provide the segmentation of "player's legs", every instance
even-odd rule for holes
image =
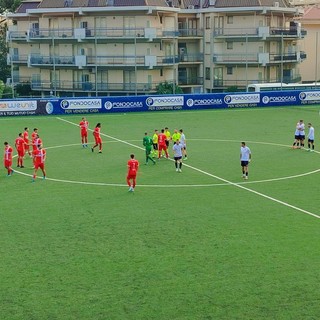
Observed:
[[[45,168],[44,163],[40,163],[42,164],[39,164],[39,168],[40,168],[43,174],[43,179],[47,178],[46,177],[46,172]]]
[[[248,167],[249,161],[241,161],[242,175],[242,176],[244,179],[248,179],[248,173],[249,175]]]
[[[174,157],[176,171],[179,172],[181,172],[182,162],[182,158],[180,157]]]
[[[292,147],[294,149],[298,148],[299,146],[299,136],[295,135],[294,141]]]
[[[158,159],[160,159],[163,148],[162,144],[161,146],[160,144],[158,147]]]
[[[167,159],[168,157],[169,159],[169,155],[167,150],[167,146],[164,146],[164,151]]]
[[[135,181],[135,177],[128,175],[127,178],[127,185],[129,186],[129,190],[127,190],[131,192],[134,191]],[[132,184],[131,182],[132,179]]]
[[[156,163],[152,157],[150,156],[150,152],[148,156],[147,155],[147,159],[146,163],[148,163],[148,159],[152,161],[154,165]]]
[[[35,181],[38,169],[38,166],[36,166],[35,165],[34,170],[32,181],[33,183]]]
[[[304,144],[305,136],[301,136],[300,139],[300,147],[303,148],[304,148]]]
[[[22,150],[18,152],[18,166],[21,166],[19,167],[24,168],[23,161],[25,155],[25,151],[23,150]]]
[[[308,139],[308,151],[314,151],[314,140]]]
[[[12,175],[13,171],[13,170],[11,166],[12,166],[12,162],[8,161],[5,161],[5,167],[7,171],[7,175],[10,176]]]
[[[243,169],[244,179],[248,179],[248,165],[244,165],[246,166],[243,166]]]
[[[155,162],[150,155],[151,154],[151,150],[147,149],[146,150],[146,163],[147,165],[149,160],[151,160],[155,165]]]
[[[153,148],[152,155],[153,157],[157,157],[158,151],[158,144],[154,143],[153,143]]]
[[[95,143],[93,147],[91,149],[93,153],[94,149],[95,148],[99,145],[99,139],[95,138]]]
[[[187,160],[187,155],[186,146],[184,146],[182,150],[184,157],[185,160]]]

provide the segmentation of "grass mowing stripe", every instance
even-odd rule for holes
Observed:
[[[227,184],[231,185],[259,196],[277,203],[295,210],[319,219],[320,219],[320,216],[316,214],[285,202],[275,198],[267,195],[246,187],[237,183],[235,183],[220,177],[207,172],[192,166],[184,163],[184,166],[188,168],[204,174],[205,175],[212,177]],[[101,133],[103,134],[100,134],[109,138],[120,142],[140,149],[140,150],[144,150],[144,148],[135,145],[123,140],[116,138],[112,136]],[[78,124],[59,117],[57,117],[57,119],[78,127]]]

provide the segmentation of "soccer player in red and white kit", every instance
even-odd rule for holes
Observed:
[[[92,152],[94,152],[94,148],[98,146],[99,146],[99,153],[102,153],[102,140],[100,135],[101,123],[97,123],[96,127],[94,129],[93,133],[95,140],[95,145],[91,148]]]
[[[29,129],[30,128],[26,127],[24,129],[23,137],[25,144],[25,153],[28,153],[31,158],[32,154],[30,151],[30,147],[29,132],[28,133]]]
[[[159,134],[158,135],[158,159],[160,159],[162,151],[162,149],[165,153],[167,159],[169,156],[167,149],[167,145],[166,143],[167,137],[164,132],[164,129],[161,129],[161,133]]]
[[[15,146],[18,154],[17,161],[17,167],[19,167],[24,168],[23,164],[23,160],[25,153],[25,142],[22,133],[19,133],[19,134],[15,141]]]
[[[38,136],[38,129],[36,128],[34,128],[32,133],[31,136],[31,140],[33,151],[37,149],[37,144],[35,144],[35,140]]]
[[[83,148],[87,147],[88,139],[88,132],[89,122],[85,119],[87,118],[83,117],[79,125],[80,129],[81,140]]]
[[[139,163],[137,159],[136,161],[134,154],[132,154],[131,153],[130,158],[127,163],[128,169],[127,178],[126,178],[130,193],[131,192],[133,192],[136,185],[136,178],[139,167]],[[132,184],[131,182],[132,180]]]
[[[38,145],[36,150],[33,151],[34,165],[34,172],[32,182],[34,182],[35,181],[37,172],[39,168],[40,168],[43,174],[43,179],[47,178],[46,177],[45,165],[46,155],[46,150],[42,148],[42,145]]]
[[[31,134],[33,135],[32,139],[33,153],[39,149],[39,145],[43,146],[42,145],[42,140],[37,133],[35,135]],[[33,163],[35,168],[35,162],[34,164],[35,159],[33,155]]]
[[[4,166],[7,170],[7,176],[11,176],[14,171],[13,172],[12,165],[13,149],[9,144],[8,142],[4,142]]]

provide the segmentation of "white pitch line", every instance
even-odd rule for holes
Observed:
[[[136,148],[138,148],[142,150],[144,150],[144,148],[138,146],[130,143],[126,141],[113,137],[103,133],[101,133],[101,135],[109,138],[116,141],[132,146]],[[68,123],[76,126],[79,127],[79,125],[77,124],[62,118],[58,117],[57,118],[57,119]],[[89,130],[93,132],[92,128],[91,130],[90,128]]]
[[[209,173],[197,168],[196,168],[184,163],[184,166],[209,176],[226,183],[227,184],[231,185],[255,194],[259,196],[288,207],[314,217],[320,219],[320,216],[308,211],[298,207],[285,202],[269,196],[254,190],[246,187],[237,183],[234,183],[225,179]]]
[[[320,216],[311,212],[290,204],[262,193],[246,187],[237,183],[234,183],[230,181],[202,170],[184,163],[184,166],[201,173],[205,175],[209,176],[225,183],[249,192],[282,205],[303,213],[314,217],[320,220]],[[131,146],[144,150],[145,149],[135,145],[114,137],[107,135],[103,134],[103,135],[112,139]],[[78,126],[78,124],[76,124],[67,120],[57,117],[57,119],[61,120],[73,125]]]

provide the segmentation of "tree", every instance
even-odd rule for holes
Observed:
[[[165,81],[156,86],[157,93],[160,94],[182,94],[183,92],[183,90],[178,86],[173,83],[168,83],[170,82]]]
[[[5,25],[1,25],[0,28],[0,80],[3,80],[1,81],[6,82],[6,79],[10,77],[11,72],[10,70],[10,66],[7,65],[7,60],[8,46],[6,40],[6,32],[7,26]]]
[[[1,80],[6,83],[6,79],[9,78],[11,73],[10,68],[7,64],[7,60],[8,46],[6,39],[7,24],[3,20],[0,25],[0,80]],[[20,4],[22,0],[0,0],[0,14],[2,14],[6,12],[14,12]]]
[[[21,0],[0,0],[0,14],[3,14],[5,12],[13,12],[17,9],[21,2]]]

